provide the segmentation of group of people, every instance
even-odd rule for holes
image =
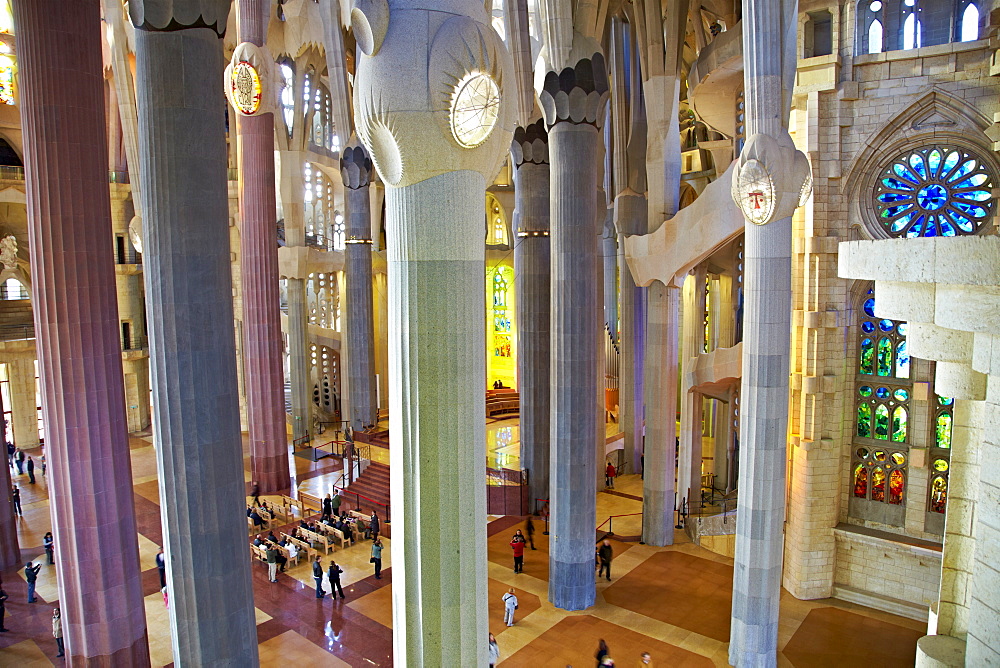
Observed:
[[[298,546],[292,541],[283,536],[279,539],[274,535],[273,531],[269,531],[266,537],[258,533],[252,544],[264,549],[265,557],[269,572],[269,579],[272,583],[277,582],[276,576],[279,569],[284,573],[288,561],[296,559],[299,552]]]
[[[22,450],[11,443],[7,443],[7,450],[9,465],[12,469],[16,469],[16,475],[27,475],[29,484],[36,484],[35,469],[36,467],[33,458],[29,456]],[[39,457],[42,474],[45,475],[46,465],[44,445],[42,451]]]
[[[52,617],[52,635],[56,642],[58,651],[56,657],[64,657],[64,649],[61,616],[61,612],[59,607],[54,607]],[[6,608],[6,603],[9,598],[8,594],[0,587],[0,633],[9,632],[5,625]],[[38,570],[41,566],[34,566],[29,562],[26,566],[26,577],[30,572],[29,587],[29,602],[34,602],[34,586]]]
[[[516,530],[514,535],[509,543],[512,549],[514,562],[514,574],[523,573],[523,568],[524,552],[527,545],[530,545],[531,550],[535,550],[534,537],[535,528],[531,516],[528,516],[525,527],[526,536],[520,529]]]
[[[341,600],[345,598],[341,582],[341,575],[344,571],[340,567],[332,558],[326,574],[328,581],[329,579],[331,598],[336,599],[338,594]],[[313,571],[313,575],[316,585],[316,598],[325,598],[326,593],[323,587],[323,581],[324,573],[320,555],[316,555],[312,565]]]

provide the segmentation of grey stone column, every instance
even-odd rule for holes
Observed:
[[[115,274],[113,265],[110,199],[106,173],[108,163],[99,1],[20,0],[14,4],[20,84],[32,298],[48,460],[49,507],[56,550],[55,568],[67,665],[149,666],[149,660],[125,411]],[[33,418],[35,393],[29,393]],[[9,501],[9,485],[0,491]]]
[[[0,522],[0,570],[20,566],[20,551],[17,530],[17,521],[14,513],[12,492],[11,469],[5,462],[0,468]],[[6,456],[7,440],[5,434],[0,440],[0,444],[4,449],[4,453]],[[4,415],[2,398],[0,398],[0,416]],[[2,429],[3,423],[2,417],[0,417],[0,429]]]
[[[307,333],[307,304],[305,278],[287,278],[289,376],[291,392],[291,408],[293,423],[293,439],[300,439],[311,432],[311,409],[309,363]]]
[[[550,290],[549,171],[547,137],[543,121],[539,120],[524,128],[516,128],[511,150],[515,187],[514,227],[515,231],[514,261],[517,302],[518,352],[518,387],[520,398],[520,453],[522,464],[528,471],[529,510],[536,511],[536,500],[549,498],[550,437],[549,426],[550,388]]]
[[[348,384],[350,415],[341,416],[350,421],[352,429],[358,430],[377,422],[375,379],[373,303],[372,290],[371,219],[369,188],[373,166],[367,151],[353,136],[342,152],[341,171],[347,193],[347,210],[345,252],[345,270],[347,282],[346,301],[346,337],[348,357],[346,369]]]
[[[616,342],[619,338],[618,323],[618,257],[617,240],[612,219],[613,210],[609,210],[608,216],[601,239],[601,252],[603,267],[603,285],[604,293],[603,306],[604,322]]]
[[[644,404],[643,399],[646,317],[646,287],[637,287],[626,262],[624,250],[624,237],[640,233],[646,228],[647,204],[646,198],[635,194],[620,194],[615,201],[616,226],[619,234],[621,314],[620,350],[622,354],[619,396],[620,400],[620,422],[624,434],[625,458],[631,460],[634,471],[641,471],[643,463]]]
[[[744,255],[744,309],[743,372],[740,395],[741,422],[740,476],[729,660],[735,667],[776,665],[785,512],[791,298],[791,216],[762,225],[746,224]],[[795,21],[798,14],[796,0],[743,0],[743,16],[747,136],[761,133],[774,137],[787,137],[786,125],[795,66]],[[786,165],[771,165],[771,169],[790,168]]]
[[[226,0],[200,3],[201,12],[191,9],[192,2],[132,1],[131,15],[136,27],[136,79],[143,185],[147,206],[143,245],[155,415],[154,430],[170,602],[169,611],[175,663],[180,666],[257,664],[257,640],[246,537],[244,477],[238,407],[228,216],[224,114],[219,82],[223,69],[222,38],[231,4]]]
[[[487,664],[487,586],[485,473],[485,313],[483,224],[486,186],[496,175],[510,146],[514,123],[514,101],[508,87],[513,78],[511,60],[479,0],[450,2],[447,13],[415,0],[391,0],[387,3],[356,3],[351,17],[360,50],[355,80],[355,119],[359,137],[368,148],[386,188],[390,392],[393,595],[394,661],[407,666],[481,666]]]
[[[550,212],[552,268],[551,319],[551,374],[550,559],[549,600],[558,607],[570,610],[586,609],[595,599],[594,563],[595,497],[596,464],[592,452],[597,437],[594,400],[599,340],[594,332],[597,289],[597,214],[595,193],[600,187],[602,141],[597,124],[603,117],[603,104],[607,97],[607,78],[603,54],[595,53],[590,59],[583,59],[559,72],[548,71],[540,97],[549,131],[551,171]]]

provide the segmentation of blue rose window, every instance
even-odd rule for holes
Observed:
[[[994,204],[990,193],[996,181],[991,170],[978,155],[960,147],[941,145],[933,145],[904,153],[896,157],[882,171],[874,192],[875,211],[879,222],[891,237],[923,237],[971,235],[977,233],[983,224],[993,216]]]

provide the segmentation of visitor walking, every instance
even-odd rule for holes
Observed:
[[[533,538],[535,531],[534,523],[531,516],[529,515],[526,521],[525,532],[526,532],[528,541],[532,550],[536,550]]]
[[[252,497],[252,505],[255,506],[259,505],[260,486],[257,481],[252,481],[251,486],[252,484],[250,496]]]
[[[6,592],[2,589],[0,589],[0,632],[7,632],[8,630],[5,626],[4,622],[5,616],[5,604],[9,597]]]
[[[518,600],[514,588],[510,588],[509,591],[502,596],[505,608],[505,615],[504,620],[507,626],[509,627],[514,625],[514,612],[518,607]]]
[[[370,519],[369,530],[371,534],[373,541],[377,539],[380,532],[380,522],[376,511],[373,510]]]
[[[608,655],[609,649],[607,644],[604,639],[599,639],[599,644],[597,652],[595,653],[596,663],[598,668],[603,665],[602,663],[604,658]]]
[[[607,581],[611,580],[610,572],[613,553],[613,549],[608,539],[605,539],[598,551],[598,555],[600,563],[598,574],[599,579],[602,573],[606,574]]]
[[[18,475],[22,475],[24,472],[23,468],[26,455],[20,448],[16,448],[15,451],[14,460]]]
[[[16,512],[18,516],[23,516],[23,512],[21,506],[21,499],[20,492],[19,488],[15,485],[12,490],[12,499],[14,507]]]
[[[34,471],[35,466],[32,458],[29,456],[27,459],[26,468],[29,479],[29,484],[35,484],[36,482]]]
[[[510,543],[513,552],[514,570],[515,575],[523,571],[523,558],[526,541],[524,536],[519,528],[515,533]]]
[[[165,558],[162,547],[160,547],[155,559],[157,568],[159,573],[160,583],[160,588],[163,589],[166,587]]]
[[[340,575],[344,572],[335,561],[331,560],[328,572],[328,578],[331,588],[331,596],[335,599],[338,593],[341,599],[345,598],[341,583]]]
[[[64,648],[61,619],[60,608],[56,607],[53,611],[52,620],[52,634],[56,641],[58,650],[57,657],[64,657]]]
[[[376,537],[372,545],[371,552],[371,557],[370,561],[374,564],[375,574],[375,579],[381,579],[382,559],[381,554],[382,556],[383,545],[380,539]]]
[[[489,653],[489,664],[490,668],[494,668],[495,664],[499,662],[500,654],[498,644],[493,633],[489,633],[489,645],[488,649]]]
[[[54,540],[51,532],[46,532],[43,538],[43,545],[47,558],[47,562],[50,566],[54,564]]]
[[[14,466],[14,455],[16,451],[16,448],[13,443],[7,443],[7,450],[9,468]],[[5,427],[8,421],[3,421]]]
[[[606,470],[606,486],[614,490],[614,479],[616,476],[616,470],[613,464],[609,460]]]
[[[317,554],[313,563],[313,574],[316,590],[315,595],[317,599],[325,598],[325,592],[323,588],[323,581],[324,575],[320,559],[320,555]]]
[[[340,515],[340,509],[342,502],[342,498],[337,488],[334,488],[334,494],[331,503],[332,514],[338,516]]]
[[[35,594],[37,575],[41,567],[40,565],[32,565],[32,562],[27,562],[25,569],[25,577],[28,587],[28,603],[34,603],[36,599]]]
[[[651,658],[650,652],[643,652],[640,657],[638,664],[638,668],[643,668],[653,665]]]

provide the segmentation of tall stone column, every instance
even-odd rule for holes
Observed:
[[[644,405],[643,398],[646,315],[646,287],[637,287],[625,259],[624,240],[626,236],[640,233],[645,229],[647,205],[646,198],[635,194],[620,194],[615,201],[615,216],[619,239],[620,292],[621,328],[620,340],[621,364],[619,397],[620,401],[620,422],[624,434],[625,458],[631,460],[634,471],[641,471],[643,464]]]
[[[39,447],[38,418],[36,400],[36,385],[34,359],[23,357],[8,361],[8,376],[10,383],[10,391],[12,418],[12,428],[15,445],[21,449],[30,449]]]
[[[311,433],[312,405],[307,323],[308,319],[308,305],[306,293],[306,279],[302,277],[288,277],[287,282],[288,323],[287,336],[288,341],[290,397],[293,433],[293,439],[300,439]],[[285,224],[286,245],[290,247],[301,247],[305,244],[303,154],[296,151],[281,151],[281,195]]]
[[[10,467],[5,464],[0,466],[0,509],[0,570],[20,566],[20,552],[15,515],[13,506],[11,472]],[[0,428],[2,428],[3,402],[0,396]],[[5,434],[0,440],[6,454],[7,440]]]
[[[785,513],[791,299],[791,217],[808,174],[808,160],[795,150],[786,130],[796,66],[797,0],[743,0],[744,75],[748,141],[741,155],[733,193],[746,218],[744,257],[745,300],[742,375],[740,395],[741,423],[740,475],[729,659],[734,666],[774,666],[776,661]]]
[[[377,422],[377,397],[375,385],[374,328],[372,278],[370,185],[372,173],[372,162],[367,151],[353,136],[344,149],[341,160],[341,172],[347,192],[347,210],[345,253],[345,271],[347,280],[346,307],[347,372],[350,412],[345,418],[350,420],[352,429],[358,430]]]
[[[361,52],[355,82],[355,118],[359,137],[369,149],[386,188],[389,292],[390,424],[394,437],[391,460],[394,658],[402,665],[486,665],[487,597],[485,479],[485,296],[482,284],[485,267],[483,228],[486,184],[495,176],[509,147],[514,123],[514,101],[505,87],[513,77],[511,61],[480,0],[454,0],[446,13],[424,0],[391,0],[387,3],[356,3],[351,19]]]
[[[111,251],[111,211],[106,171],[108,162],[105,117],[99,1],[20,0],[14,4],[20,71],[21,116],[24,138],[33,301],[46,433],[50,508],[57,552],[56,568],[67,660],[72,665],[149,665],[149,661],[126,422],[114,268]]]
[[[692,383],[687,372],[697,361],[697,356],[703,352],[705,332],[706,278],[706,266],[700,265],[686,278],[683,290],[683,322],[680,343],[680,354],[685,373],[680,382],[680,427],[678,442],[677,488],[679,500],[686,500],[690,509],[699,508],[701,503],[702,427],[702,395],[692,389]]]
[[[542,119],[525,127],[516,129],[511,149],[512,163],[514,167],[515,197],[514,221],[515,237],[514,258],[518,337],[518,387],[520,398],[520,437],[522,466],[528,470],[529,508],[534,512],[538,499],[549,499],[550,436],[549,428],[550,384],[550,276],[551,264],[549,226],[549,170],[547,136]]]
[[[283,390],[282,345],[279,309],[274,148],[274,116],[271,109],[264,106],[257,115],[238,115],[241,231],[240,236],[240,258],[243,317],[242,323],[244,376],[251,461],[251,478],[259,483],[262,493],[273,493],[289,488],[290,478]],[[237,0],[238,41],[264,47],[270,5],[269,0]],[[233,58],[268,59],[262,71],[270,71],[270,54],[265,50],[253,50],[240,47]]]
[[[551,370],[550,561],[549,600],[558,607],[571,610],[585,609],[595,602],[595,582],[593,578],[596,462],[592,453],[597,438],[594,395],[598,357],[602,354],[594,332],[597,289],[597,200],[594,194],[600,187],[602,141],[597,124],[604,118],[603,107],[609,93],[604,57],[595,47],[593,55],[557,72],[548,70],[539,95],[549,132],[551,257]]]
[[[601,248],[604,296],[603,305],[604,321],[616,343],[619,339],[618,322],[618,258],[617,239],[613,223],[613,208],[608,213],[608,219],[604,226],[604,230],[601,236]]]
[[[229,0],[202,1],[186,0],[131,0],[130,11],[136,30],[136,79],[143,190],[147,205],[143,245],[155,417],[154,430],[168,578],[170,627],[176,665],[256,665],[257,641],[246,538],[244,477],[239,419],[229,240],[224,111],[218,83],[223,70],[222,38],[230,8]]]

